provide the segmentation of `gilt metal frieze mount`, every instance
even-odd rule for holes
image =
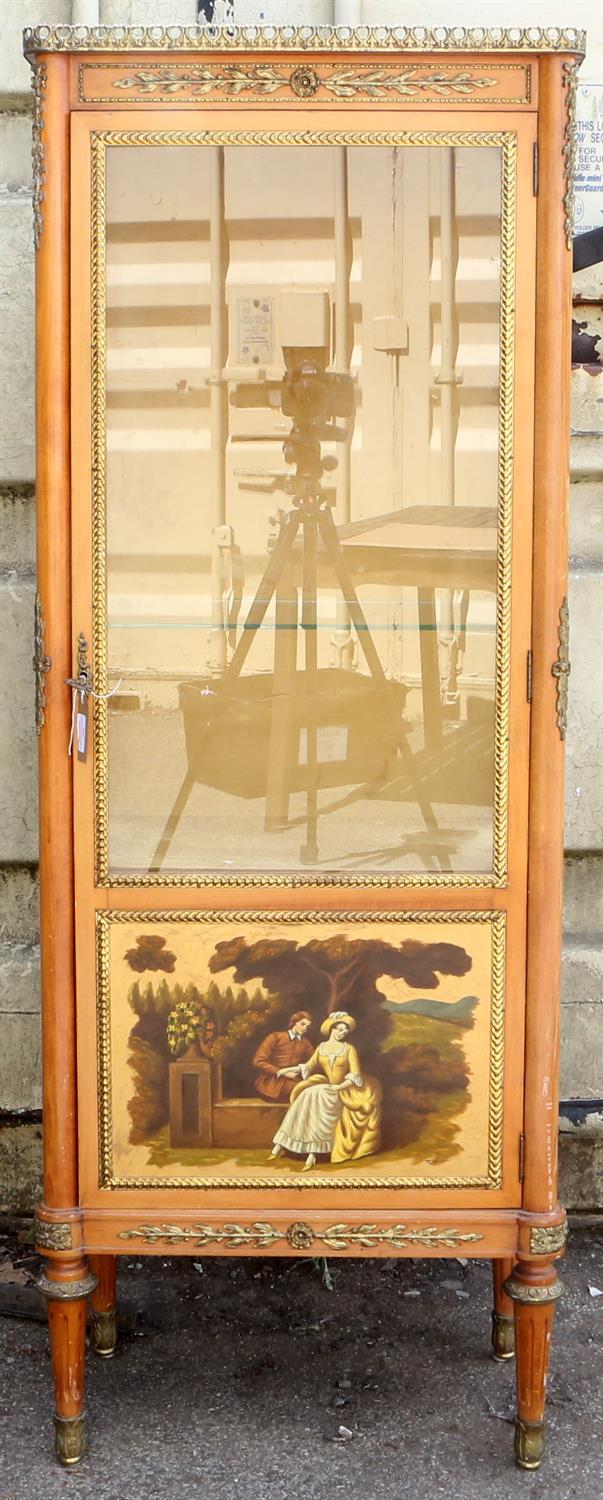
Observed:
[[[47,66],[37,60],[33,65],[32,78],[32,88],[34,96],[34,104],[32,134],[32,172],[33,184],[32,193],[34,246],[37,251],[40,245],[43,224],[42,209],[46,166],[43,134],[44,126],[44,108],[47,83]]]
[[[169,51],[275,51],[286,50],[402,52],[489,52],[570,53],[583,56],[586,44],[585,31],[572,27],[387,27],[383,26],[337,27],[325,25],[245,27],[191,26],[102,26],[40,25],[24,30],[24,51],[27,57],[39,52],[79,51],[83,52],[124,51],[140,52]]]
[[[191,1244],[197,1249],[217,1244],[229,1250],[245,1247],[257,1249],[271,1249],[275,1244],[284,1242],[296,1250],[310,1249],[317,1244],[330,1251],[359,1247],[373,1249],[381,1245],[396,1249],[417,1245],[429,1248],[452,1248],[482,1239],[481,1235],[452,1228],[438,1228],[434,1226],[418,1226],[414,1228],[404,1224],[382,1225],[375,1223],[337,1223],[318,1230],[303,1222],[294,1222],[286,1228],[264,1222],[256,1221],[248,1224],[226,1223],[222,1225],[201,1223],[188,1225],[142,1224],[137,1228],[120,1231],[119,1239],[172,1246]]]
[[[335,64],[299,65],[292,70],[290,65],[280,61],[275,63],[233,63],[221,66],[214,63],[181,68],[155,64],[128,72],[111,80],[111,89],[141,99],[162,97],[177,98],[184,94],[192,99],[202,99],[213,96],[231,101],[281,98],[291,93],[300,101],[316,100],[321,103],[348,102],[361,98],[370,102],[393,100],[408,102],[430,95],[435,100],[471,98],[485,90],[501,87],[494,68],[489,76],[455,65],[442,65],[437,68],[412,63],[401,69],[372,64],[341,67]],[[529,67],[511,63],[507,68],[519,74],[523,91],[516,102],[529,101]],[[98,67],[83,65],[80,97],[87,103],[93,99],[85,91],[86,72],[98,75]]]
[[[566,93],[566,118],[563,148],[565,187],[563,203],[565,236],[568,250],[572,249],[575,226],[575,184],[577,153],[577,80],[579,61],[573,60],[563,66],[564,85]]]
[[[69,1221],[61,1222],[44,1220],[35,1215],[34,1237],[35,1244],[38,1249],[58,1251],[71,1249],[73,1243],[71,1225]]]
[[[568,693],[568,682],[571,669],[569,654],[569,611],[567,598],[564,597],[559,612],[558,635],[558,655],[551,668],[552,675],[556,679],[557,689],[556,721],[561,740],[565,740],[567,728]]]
[[[35,688],[35,718],[36,730],[39,735],[45,723],[46,696],[45,689],[45,677],[51,667],[51,658],[45,652],[45,628],[43,610],[39,594],[36,592],[34,610],[34,650],[33,661]]]
[[[530,1232],[530,1253],[535,1254],[551,1254],[564,1249],[567,1238],[567,1225],[565,1221],[562,1223],[550,1226],[534,1226]]]

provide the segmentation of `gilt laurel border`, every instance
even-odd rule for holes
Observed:
[[[220,1245],[231,1251],[246,1247],[268,1250],[281,1241],[298,1251],[308,1250],[320,1243],[329,1253],[355,1247],[372,1250],[382,1244],[399,1251],[417,1245],[427,1249],[458,1248],[484,1238],[478,1232],[463,1232],[455,1227],[411,1226],[404,1223],[381,1225],[374,1223],[335,1223],[320,1229],[301,1221],[294,1222],[286,1228],[261,1221],[255,1221],[249,1224],[236,1223],[179,1225],[166,1223],[141,1225],[119,1231],[118,1238],[125,1240],[137,1240],[147,1244],[160,1244],[179,1247],[191,1243],[195,1249],[204,1249],[211,1245]]]
[[[457,889],[505,887],[507,877],[511,632],[511,549],[513,462],[517,140],[514,131],[295,131],[291,132],[234,130],[183,131],[100,131],[91,133],[92,249],[91,281],[92,301],[92,492],[94,667],[99,694],[94,703],[95,868],[97,886],[112,888],[207,887],[309,888],[320,887],[404,888],[449,887]],[[497,611],[494,761],[493,863],[490,874],[419,873],[387,875],[254,874],[114,875],[109,871],[108,796],[108,709],[103,694],[107,692],[106,565],[106,339],[105,316],[106,286],[105,222],[107,146],[153,147],[159,144],[177,147],[208,144],[245,146],[258,144],[327,146],[352,145],[501,147],[502,162],[501,215],[500,390],[498,484]]]
[[[270,911],[250,909],[198,911],[96,911],[96,972],[99,1163],[99,1186],[104,1189],[216,1189],[285,1191],[315,1189],[343,1190],[418,1189],[500,1189],[503,1181],[504,1039],[505,999],[505,950],[506,916],[504,912],[478,911],[407,911],[403,912],[290,910]],[[288,926],[373,923],[386,924],[487,924],[491,929],[491,961],[488,1159],[488,1171],[484,1177],[372,1177],[368,1178],[329,1176],[313,1172],[272,1181],[265,1178],[186,1177],[182,1178],[116,1177],[113,1166],[112,1076],[111,1036],[110,937],[113,924],[145,924],[254,924],[272,923]]]
[[[109,81],[114,92],[96,95],[86,93],[86,75],[112,74],[121,65],[115,61],[78,64],[78,101],[94,105],[106,103],[133,105],[143,103],[204,102],[213,94],[235,105],[261,98],[262,103],[283,106],[283,90],[290,89],[293,99],[306,105],[314,99],[322,105],[346,104],[361,97],[365,103],[386,99],[411,106],[447,102],[474,104],[481,88],[502,89],[504,81],[498,75],[506,73],[523,74],[523,95],[495,95],[493,104],[529,105],[532,94],[532,68],[528,62],[490,62],[491,74],[485,77],[473,72],[460,74],[458,61],[429,65],[422,62],[406,62],[400,72],[398,62],[381,64],[367,59],[338,68],[335,62],[313,59],[303,63],[279,57],[275,63],[209,61],[170,66],[169,62],[151,61],[135,65],[118,79]],[[181,89],[189,92],[185,101],[176,97]],[[129,91],[122,102],[115,90]],[[436,96],[426,101],[425,92]]]
[[[384,26],[336,27],[325,25],[245,27],[193,26],[118,26],[40,25],[23,30],[23,49],[28,58],[38,52],[169,51],[175,50],[204,52],[245,50],[270,51],[289,50],[395,52],[413,51],[567,53],[583,56],[586,48],[586,31],[571,27],[388,27]]]

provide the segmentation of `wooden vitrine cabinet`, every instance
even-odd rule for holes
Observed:
[[[35,655],[40,762],[46,1188],[36,1219],[49,1310],[59,1458],[75,1463],[84,1448],[83,1367],[87,1300],[97,1353],[115,1348],[115,1267],[118,1254],[474,1256],[492,1260],[494,1357],[518,1359],[517,1463],[531,1469],[541,1461],[545,1370],[565,1231],[555,1178],[563,746],[568,665],[565,582],[572,153],[580,34],[575,31],[247,30],[41,27],[25,34],[35,84],[34,209],[37,267],[39,586]]]

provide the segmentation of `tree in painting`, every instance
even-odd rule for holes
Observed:
[[[314,1017],[313,1037],[326,1016],[336,1010],[348,1011],[358,1023],[355,1038],[364,1071],[377,1077],[383,1090],[382,1144],[385,1149],[406,1144],[416,1136],[442,1096],[468,1090],[468,1072],[464,1051],[444,1019],[449,1007],[441,1003],[432,1017],[414,1010],[401,1017],[406,1007],[387,1002],[376,981],[381,978],[403,979],[411,990],[437,990],[441,975],[461,977],[471,969],[472,958],[459,944],[428,943],[410,938],[397,944],[380,939],[350,938],[339,932],[331,937],[302,943],[294,939],[262,939],[250,943],[241,935],[218,943],[208,966],[214,974],[231,969],[235,983],[245,984],[257,978],[277,998],[270,1015],[270,1029],[285,1026],[292,1011],[304,1008]],[[257,1035],[255,1031],[232,1059],[232,1091],[241,1093],[251,1074],[251,1061]],[[464,1024],[470,1027],[476,997],[468,997],[464,1009]],[[437,1046],[430,1038],[438,1031]]]

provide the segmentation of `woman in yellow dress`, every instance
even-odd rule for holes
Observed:
[[[324,1038],[307,1062],[280,1070],[277,1076],[302,1077],[293,1090],[288,1111],[274,1138],[272,1157],[280,1156],[285,1150],[306,1157],[304,1171],[314,1167],[317,1155],[329,1155],[331,1162],[339,1164],[374,1153],[379,1149],[381,1126],[381,1089],[376,1079],[363,1077],[357,1050],[346,1038],[357,1027],[354,1018],[344,1011],[335,1011],[321,1024],[321,1033]]]

